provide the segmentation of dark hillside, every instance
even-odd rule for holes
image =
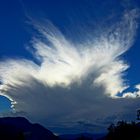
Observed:
[[[0,140],[56,140],[57,138],[53,133],[42,126],[38,124],[33,124],[31,123],[26,119],[22,117],[17,117],[13,118],[11,117],[7,117],[5,118],[0,118]]]

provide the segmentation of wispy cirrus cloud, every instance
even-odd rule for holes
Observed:
[[[122,99],[126,97],[135,97],[139,96],[139,92],[129,93],[122,93],[130,86],[125,82],[124,75],[125,71],[130,67],[120,56],[122,55],[132,46],[137,27],[136,17],[137,19],[137,10],[133,10],[124,14],[121,21],[111,27],[101,34],[100,37],[93,36],[94,40],[89,40],[82,43],[76,44],[69,40],[55,27],[50,22],[47,27],[37,24],[35,26],[43,38],[33,38],[32,43],[32,54],[39,63],[39,65],[32,60],[22,59],[8,59],[0,62],[0,79],[2,83],[0,86],[0,94],[10,99],[12,104],[12,108],[16,113],[25,112],[27,117],[40,121],[46,119],[46,125],[60,125],[64,120],[68,122],[78,122],[79,120],[86,121],[84,120],[99,122],[100,118],[107,118],[116,114],[116,118],[120,118],[126,113],[133,113],[127,110],[125,106],[133,106],[133,102],[132,99]],[[120,92],[123,96],[117,96]]]

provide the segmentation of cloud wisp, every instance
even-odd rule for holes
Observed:
[[[129,65],[120,57],[132,46],[137,27],[137,21],[136,23],[137,13],[136,9],[132,11],[125,13],[121,21],[111,27],[101,34],[100,37],[93,36],[93,40],[89,40],[84,43],[74,43],[66,38],[59,30],[50,23],[47,27],[37,24],[35,26],[43,38],[33,38],[31,51],[34,57],[38,62],[38,64],[32,60],[22,59],[7,59],[0,62],[0,78],[1,82],[0,89],[0,94],[10,99],[12,104],[12,109],[16,112],[25,112],[27,117],[40,120],[46,119],[47,125],[56,125],[62,123],[64,120],[68,122],[78,122],[78,120],[99,121],[101,117],[105,119],[116,114],[120,117],[122,112],[125,113],[127,112],[126,106],[131,106],[131,99],[122,99],[126,97],[135,97],[139,96],[139,92],[129,93],[123,93],[124,90],[130,86],[125,83],[124,74]],[[122,97],[117,95],[122,92]]]

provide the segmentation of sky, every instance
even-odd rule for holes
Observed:
[[[140,2],[137,0],[108,0],[104,1],[100,0],[27,0],[16,0],[12,1],[4,0],[0,0],[0,15],[1,19],[0,26],[0,110],[0,116],[23,116],[29,119],[33,122],[38,122],[58,134],[69,133],[92,132],[104,132],[109,124],[121,120],[134,121],[136,118],[136,111],[140,106],[140,78],[139,80],[140,63],[139,59],[140,31],[139,25],[140,21],[139,14]]]

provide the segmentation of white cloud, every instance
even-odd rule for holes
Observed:
[[[131,92],[125,92],[123,95],[124,98],[127,98],[125,97],[129,98],[133,98],[140,97],[140,84],[139,84],[135,86],[135,91]]]
[[[17,113],[24,112],[26,116],[34,120],[39,120],[37,121],[45,120],[47,126],[52,125],[55,127],[61,125],[65,122],[77,122],[80,120],[84,121],[101,123],[100,121],[116,114],[116,119],[118,119],[126,113],[132,114],[134,108],[133,105],[130,113],[126,108],[126,106],[132,106],[133,101],[129,99],[112,99],[118,97],[118,93],[122,93],[128,86],[123,78],[123,73],[130,67],[119,57],[127,51],[132,44],[137,26],[136,20],[135,20],[137,12],[133,10],[123,16],[122,21],[112,27],[98,38],[89,41],[82,44],[75,44],[64,37],[64,35],[52,25],[45,27],[38,24],[36,26],[38,30],[44,37],[46,41],[42,41],[42,39],[34,38],[32,42],[34,50],[33,53],[34,57],[38,60],[40,64],[37,64],[31,60],[23,59],[10,59],[0,62],[0,78],[2,83],[0,86],[1,95],[8,97],[12,102],[12,107]],[[131,97],[129,93],[124,93],[122,97]],[[138,92],[133,94],[140,94]]]

